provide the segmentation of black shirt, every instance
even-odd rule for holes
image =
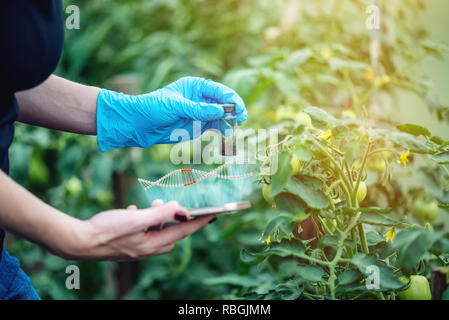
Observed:
[[[14,133],[14,122],[18,117],[19,107],[14,92],[32,88],[43,82],[55,69],[62,51],[64,38],[62,5],[61,0],[9,0],[0,2],[0,41],[1,45],[0,56],[0,167],[5,173],[9,173],[8,149],[13,139]],[[3,246],[4,232],[0,229],[0,254]]]

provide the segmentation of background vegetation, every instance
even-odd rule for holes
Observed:
[[[81,8],[81,30],[67,30],[64,53],[56,73],[69,79],[89,84],[137,93],[156,89],[184,75],[204,76],[223,82],[234,88],[246,101],[249,112],[248,127],[262,128],[297,120],[301,110],[312,105],[319,106],[340,117],[351,115],[361,118],[368,114],[370,118],[391,124],[409,122],[427,126],[443,141],[449,140],[448,119],[449,90],[447,83],[449,65],[445,59],[445,47],[438,40],[447,41],[447,22],[442,14],[449,6],[445,1],[380,1],[382,13],[381,50],[377,66],[370,53],[372,31],[365,27],[366,8],[373,1],[355,0],[250,0],[246,1],[116,0],[112,1],[65,1],[65,5],[76,4]],[[32,243],[10,236],[7,248],[20,259],[42,298],[64,299],[133,298],[141,299],[202,298],[235,298],[244,296],[253,287],[260,293],[271,284],[290,275],[294,266],[290,261],[280,261],[274,271],[270,265],[254,266],[241,262],[240,251],[244,248],[256,249],[263,245],[260,239],[268,220],[278,213],[262,199],[262,193],[257,189],[252,198],[253,210],[237,215],[219,218],[218,222],[178,244],[171,254],[134,263],[92,262],[75,262],[81,269],[81,290],[70,291],[65,288],[65,267],[72,263],[51,255]],[[168,158],[170,146],[157,146],[148,150],[128,148],[104,153],[99,152],[94,137],[80,136],[17,124],[15,141],[11,149],[11,176],[40,198],[68,214],[84,219],[99,211],[131,204],[148,205],[135,182],[137,177],[156,177],[170,170]],[[449,203],[449,190],[437,170],[419,175],[420,159],[411,158],[411,164],[401,171],[404,178],[394,187],[381,190],[381,179],[368,180],[368,201],[373,204],[383,197],[398,193],[402,214],[409,214],[412,222],[426,224],[412,215],[411,200],[417,194],[445,203]],[[437,230],[449,231],[448,214],[442,210],[432,226]]]

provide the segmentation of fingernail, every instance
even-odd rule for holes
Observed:
[[[187,221],[187,217],[185,213],[183,212],[176,212],[174,218],[178,221],[183,222]]]
[[[217,219],[217,217],[215,217],[211,219],[208,223],[209,224],[210,224],[216,221]]]

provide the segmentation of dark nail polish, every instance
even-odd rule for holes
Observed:
[[[174,218],[178,221],[183,222],[187,221],[187,217],[185,213],[181,212],[176,212]]]
[[[217,217],[215,217],[211,219],[208,223],[209,224],[210,224],[216,221],[217,219]]]

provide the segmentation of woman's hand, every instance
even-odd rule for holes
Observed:
[[[65,214],[41,201],[0,171],[0,226],[7,230],[39,244],[55,254],[64,258],[75,260],[122,260],[137,259],[153,255],[157,255],[169,252],[177,241],[197,231],[216,218],[212,215],[206,216],[191,220],[187,209],[174,202],[164,204],[159,200],[154,202],[151,208],[138,210],[135,206],[131,206],[127,209],[106,211],[98,214],[87,220],[80,220]],[[181,222],[177,224],[158,231],[143,231],[151,227],[167,223],[168,222]]]
[[[78,244],[62,250],[67,252],[58,254],[66,258],[94,260],[133,260],[151,256],[164,254],[170,252],[177,241],[182,239],[202,228],[216,218],[212,215],[206,216],[190,220],[188,211],[177,203],[173,201],[165,204],[160,200],[155,200],[151,208],[138,210],[135,206],[131,206],[127,209],[106,211],[98,214],[84,222],[78,233]],[[180,222],[176,224],[161,230],[153,231],[145,231],[148,227],[161,225],[168,222]]]
[[[147,94],[134,96],[103,89],[98,93],[97,106],[97,139],[100,150],[104,151],[125,146],[135,146],[147,148],[155,144],[179,142],[180,138],[184,140],[195,138],[208,129],[226,129],[230,127],[223,123],[224,110],[219,104],[233,103],[237,106],[235,112],[237,125],[241,125],[247,118],[247,113],[244,102],[234,90],[214,81],[196,77],[184,77],[163,88]],[[198,129],[194,130],[193,121],[198,121]],[[176,129],[182,129],[182,131],[175,132]]]

